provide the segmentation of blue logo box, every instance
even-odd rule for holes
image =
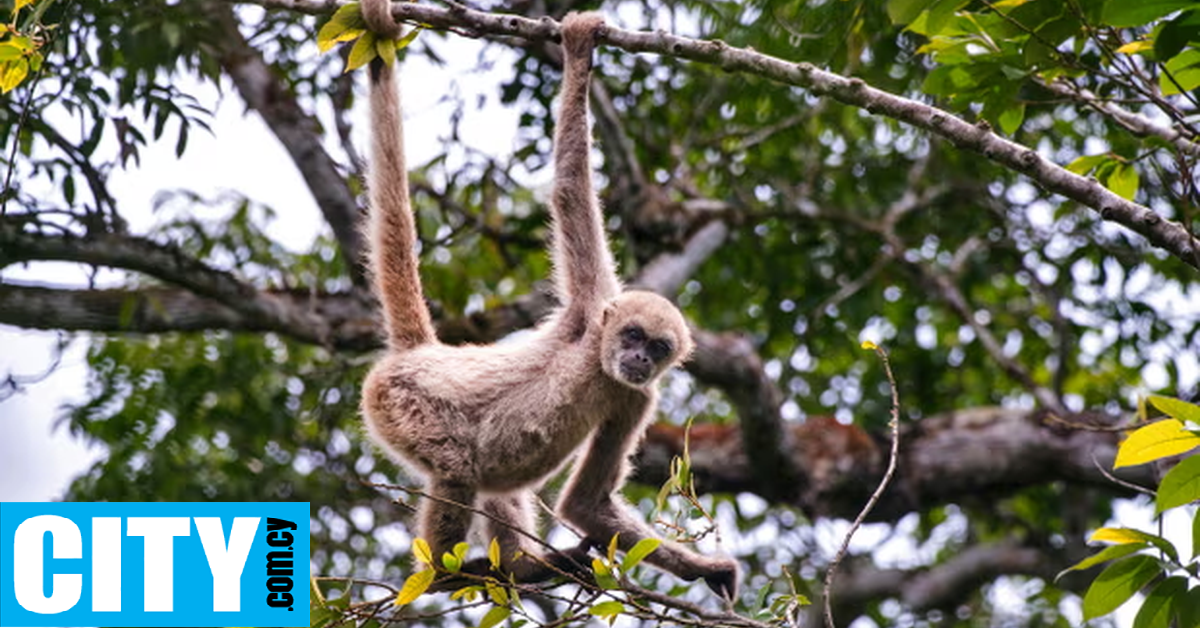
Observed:
[[[309,626],[309,503],[132,503],[0,503],[0,626],[237,626],[292,627]]]

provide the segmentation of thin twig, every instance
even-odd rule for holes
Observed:
[[[837,569],[847,553],[852,537],[881,497],[893,478],[897,467],[899,448],[899,400],[898,389],[886,351],[873,343],[864,343],[864,347],[873,349],[881,358],[890,387],[892,404],[889,423],[891,434],[891,448],[888,466],[883,478],[874,492],[845,535],[841,547],[830,564],[826,574],[823,593],[825,618],[828,628],[835,627],[832,611],[832,587]]]

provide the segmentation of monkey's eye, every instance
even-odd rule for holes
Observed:
[[[633,343],[640,344],[645,342],[647,338],[645,331],[640,326],[631,326],[623,329],[621,332],[622,339],[629,343]]]
[[[671,343],[665,340],[659,339],[651,340],[647,345],[647,354],[655,363],[660,362],[664,359],[671,353],[672,347]]]

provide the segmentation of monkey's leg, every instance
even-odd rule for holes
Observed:
[[[617,533],[619,548],[626,552],[641,539],[658,537],[650,527],[629,513],[627,504],[616,493],[624,483],[628,470],[628,457],[636,445],[643,421],[637,416],[614,416],[597,430],[582,460],[578,463],[560,502],[559,511],[567,519],[582,529],[596,545],[606,546]],[[646,561],[669,571],[686,580],[701,578],[718,594],[730,597],[736,596],[738,568],[735,560],[702,556],[689,551],[679,544],[664,540],[660,546],[647,557]]]
[[[425,489],[429,496],[424,499],[421,508],[419,533],[429,544],[435,561],[440,561],[443,553],[452,551],[455,544],[466,540],[473,514],[470,509],[473,505],[476,493],[474,487],[459,482],[436,478],[432,478]]]
[[[533,504],[534,494],[530,491],[520,491],[488,498],[484,501],[485,525],[489,542],[493,537],[500,547],[501,568],[519,582],[537,582],[563,575],[581,576],[590,572],[586,546],[565,552],[547,551],[535,538],[537,531]],[[469,563],[466,569],[472,573],[479,573],[483,569],[490,569],[490,563],[486,559]]]

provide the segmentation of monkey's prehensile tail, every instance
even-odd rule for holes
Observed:
[[[368,184],[370,211],[368,224],[369,264],[377,296],[382,303],[389,348],[404,349],[436,341],[436,336],[429,312],[424,301],[415,248],[417,235],[409,194],[404,146],[400,97],[394,69],[377,58],[370,65],[371,160],[368,173]],[[361,6],[367,26],[381,38],[397,39],[402,30],[390,14],[391,1],[387,0],[362,0]]]

